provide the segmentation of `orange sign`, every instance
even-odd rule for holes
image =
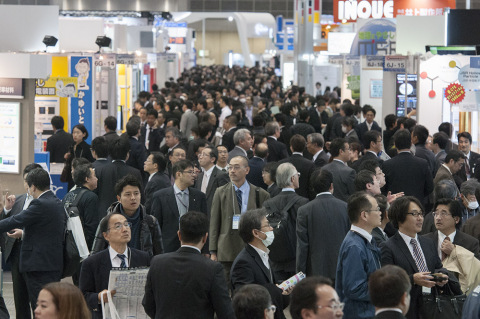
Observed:
[[[444,14],[444,8],[448,7],[452,9],[456,8],[456,0],[394,0],[394,16],[400,15],[411,16],[435,16]]]
[[[460,84],[456,83],[452,83],[446,88],[445,93],[445,97],[449,102],[453,104],[457,104],[461,102],[465,97],[465,91],[464,87]]]

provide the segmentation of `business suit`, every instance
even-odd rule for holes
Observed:
[[[4,261],[11,264],[11,269],[12,277],[15,308],[17,318],[27,319],[31,318],[28,295],[28,292],[24,275],[19,270],[21,246],[21,239],[15,239],[7,236],[7,233],[3,233],[2,249]],[[16,200],[11,210],[8,214],[3,210],[0,215],[0,219],[2,220],[8,217],[19,214],[23,209],[23,207],[27,198],[27,194],[22,194],[16,197]]]
[[[272,198],[276,196],[282,191],[275,182],[274,183],[267,187],[267,191],[269,194],[271,199]]]
[[[310,202],[299,208],[297,216],[296,235],[297,233],[297,257],[296,272],[302,271],[308,276],[323,276],[334,280],[336,271],[338,255],[340,247],[344,239],[350,228],[350,223],[347,213],[347,204],[330,194],[321,194]]]
[[[97,177],[100,170],[101,170],[107,165],[111,162],[107,159],[97,159],[92,163],[92,167],[94,168],[96,175]]]
[[[394,194],[400,192],[404,192],[405,196],[415,196],[420,202],[425,203],[425,199],[433,190],[433,181],[427,161],[423,159],[415,157],[409,152],[402,152],[393,158],[383,163],[382,169],[385,174],[386,182],[386,190]]]
[[[339,117],[341,118],[341,114],[339,112],[335,112],[329,119],[326,127],[324,135],[325,141],[330,141],[337,137],[333,132],[333,128],[334,124]],[[341,131],[341,126],[340,129]]]
[[[436,154],[435,155],[435,163],[436,167],[435,174],[436,174],[440,166],[444,163],[445,163],[445,159],[447,154],[445,150],[439,150],[441,151]]]
[[[347,139],[348,143],[352,143],[354,142],[361,143],[359,137],[354,129],[351,130],[345,134],[345,139]]]
[[[188,138],[190,137],[192,128],[198,126],[198,119],[196,115],[190,110],[186,110],[186,112],[181,116],[180,125],[180,131]]]
[[[80,276],[79,287],[85,298],[87,305],[91,310],[93,319],[102,319],[102,312],[101,307],[98,301],[98,293],[108,288],[109,277],[112,265],[108,248],[98,253],[90,256],[82,262],[82,266]],[[135,249],[129,249],[130,254],[129,267],[148,267],[150,264],[150,256],[146,252]]]
[[[246,177],[247,181],[252,184],[266,190],[268,186],[264,183],[263,179],[262,174],[263,169],[266,163],[264,159],[254,156],[249,161],[249,166],[250,170]]]
[[[406,317],[400,312],[390,310],[379,313],[373,318],[376,319],[406,319]]]
[[[425,147],[425,144],[416,144],[415,147],[415,156],[426,160],[429,166],[432,176],[435,176],[435,172],[436,166],[435,156],[433,152],[429,150]]]
[[[366,121],[364,121],[356,126],[355,129],[360,140],[360,142],[363,142],[363,137],[365,133],[369,131],[368,128]],[[371,130],[375,130],[381,133],[382,133],[382,130],[376,121],[373,121],[372,125]]]
[[[19,269],[26,279],[26,283],[30,302],[33,310],[36,306],[36,302],[38,294],[44,285],[51,282],[60,281],[63,268],[63,253],[64,231],[66,223],[66,216],[64,208],[60,200],[54,195],[52,191],[48,190],[36,199],[32,200],[28,208],[19,213],[0,221],[0,234],[16,228],[24,228],[24,235],[20,251],[20,260]]]
[[[267,162],[278,161],[288,157],[288,154],[286,145],[278,141],[274,138],[270,136],[268,138],[267,136],[268,153]]]
[[[372,231],[372,236],[376,243],[377,247],[382,247],[388,239],[387,235],[383,233],[381,229],[379,227],[375,227]]]
[[[139,170],[142,176],[142,180],[143,182],[144,167],[144,163],[147,157],[146,150],[143,144],[135,137],[131,137],[129,138],[130,144],[130,151],[128,159],[126,162],[126,164]]]
[[[476,166],[476,164],[480,159],[480,154],[470,151],[470,155],[468,161],[470,172],[470,176],[472,177],[474,173],[474,170]],[[458,186],[462,183],[467,180],[467,173],[466,171],[467,169],[465,164],[463,164],[461,169],[455,174],[454,173],[454,177],[457,182],[457,186]]]
[[[145,207],[148,215],[151,211],[153,200],[153,194],[157,191],[171,186],[170,177],[164,172],[156,172],[147,183],[145,190]]]
[[[294,191],[299,195],[304,197],[313,199],[315,195],[313,189],[310,189],[310,178],[315,170],[315,166],[313,162],[303,157],[303,155],[297,154],[293,154],[288,158],[284,159],[279,162],[280,164],[285,163],[291,163],[296,169],[300,174],[299,183],[299,187]]]
[[[112,131],[105,133],[103,136],[107,142],[108,145],[112,145],[114,142],[120,138],[118,134],[115,131]]]
[[[69,151],[69,147],[74,143],[72,135],[66,132],[62,129],[58,129],[54,134],[47,139],[46,149],[50,154],[50,162],[59,163],[65,163],[64,155]]]
[[[222,145],[224,145],[227,149],[229,152],[234,149],[235,145],[233,139],[233,137],[235,133],[238,129],[237,127],[232,127],[234,128],[230,128],[227,132],[225,132],[222,138]]]
[[[383,165],[383,161],[376,156],[373,152],[369,151],[365,151],[365,154],[358,159],[352,166],[353,170],[354,168],[356,172],[359,172],[360,168],[361,164],[368,160],[373,160],[377,161],[380,165]]]
[[[317,157],[314,162],[316,168],[320,168],[329,163],[330,156],[328,154],[325,150],[322,150]]]
[[[180,216],[173,185],[169,187],[159,190],[153,194],[153,201],[151,213],[158,220],[162,233],[164,252],[172,252],[177,250],[180,246],[180,242],[178,238],[177,232],[179,229],[179,220]],[[195,211],[203,213],[208,216],[207,211],[207,203],[205,195],[200,191],[192,187],[188,187],[189,195],[189,206],[187,211]],[[208,253],[206,247],[204,253]]]
[[[152,129],[149,133],[148,140],[149,140],[147,152],[148,154],[152,152],[159,152],[160,150],[160,144],[164,138],[165,134],[164,130],[160,128],[152,128]],[[148,124],[141,128],[141,135],[139,140],[142,145],[145,145],[146,139],[147,128]]]
[[[473,253],[477,259],[480,259],[479,240],[474,237],[467,234],[459,230],[457,230],[452,243],[455,245],[459,245]],[[434,232],[426,234],[423,236],[432,239],[436,247],[438,247],[438,231],[434,231]]]
[[[347,202],[349,196],[355,192],[354,179],[355,181],[355,170],[349,167],[338,160],[334,160],[322,168],[332,173],[333,177],[333,181],[334,189],[333,196]]]
[[[445,166],[441,165],[438,169],[437,173],[433,181],[434,185],[435,185],[442,180],[449,180],[455,183],[455,181],[453,176],[451,173]]]
[[[322,129],[322,124],[327,124],[328,120],[328,114],[324,111],[319,114],[319,113],[315,107],[312,107],[309,112],[310,114],[310,118],[309,122],[314,128],[317,133],[321,133]]]
[[[230,179],[227,173],[223,172],[215,166],[214,166],[208,182],[205,195],[207,203],[207,212],[210,219],[210,213],[215,192],[219,187],[229,183]],[[205,172],[201,172],[198,176],[195,184],[195,188],[200,191],[201,191],[202,184]]]
[[[152,318],[158,319],[181,318],[213,318],[215,313],[219,319],[229,319],[234,317],[232,306],[221,264],[210,260],[201,255],[196,249],[189,247],[181,247],[177,251],[153,257],[147,278],[144,298],[142,303],[147,314]]]
[[[228,157],[228,163],[234,157],[238,156],[242,156],[248,159],[248,155],[247,155],[245,150],[238,146],[235,146],[230,152],[229,150]]]

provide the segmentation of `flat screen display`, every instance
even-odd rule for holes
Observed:
[[[405,78],[405,74],[396,74],[396,116],[405,116],[412,111],[416,110],[417,104],[417,74],[408,74],[407,82]]]

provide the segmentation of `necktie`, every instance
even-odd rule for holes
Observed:
[[[442,251],[442,262],[446,257],[447,259],[448,255]],[[446,241],[450,242],[451,241],[449,237],[448,236],[444,239],[444,243]]]
[[[419,271],[420,272],[428,272],[428,267],[427,269],[426,263],[421,253],[417,243],[416,239],[411,239],[411,241],[410,242],[413,247],[413,254],[415,261],[416,264]]]
[[[465,165],[466,173],[467,177],[470,177],[470,173],[469,160],[468,158],[465,158]]]
[[[120,268],[124,268],[128,267],[126,265],[125,258],[127,257],[123,254],[117,254],[117,257],[121,259],[121,263]]]
[[[179,198],[180,204],[178,208],[179,212],[179,215],[182,216],[187,213],[188,209],[188,205],[185,196],[186,195],[184,191],[180,191],[182,192],[177,193],[177,195]]]
[[[236,195],[239,208],[239,211],[242,212],[242,192],[239,188],[236,192]]]
[[[206,194],[206,192],[208,184],[206,173],[204,173],[202,180],[201,188],[201,192],[205,194]]]

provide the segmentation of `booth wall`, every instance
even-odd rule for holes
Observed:
[[[420,16],[397,16],[396,53],[399,54],[406,55],[409,51],[411,54],[420,53],[425,53],[425,45],[445,45],[445,25],[446,21],[444,16],[428,16],[424,17]]]
[[[383,72],[383,87],[382,110],[382,117],[378,117],[378,109],[377,112],[376,121],[385,129],[384,121],[384,117],[389,114],[395,114],[396,110],[395,106],[396,102],[396,72]]]
[[[222,63],[224,54],[228,53],[231,49],[235,53],[242,53],[239,36],[236,32],[205,32],[205,43],[206,41],[205,50],[209,50],[209,55],[207,58],[213,59],[217,65]],[[249,38],[248,41],[251,54],[261,54],[265,52],[267,39],[263,38]],[[197,51],[202,50],[202,36],[201,32],[197,32],[196,35],[195,47]],[[202,59],[197,57],[197,63],[201,63]]]
[[[379,98],[373,98],[370,96],[371,80],[383,80],[383,70],[362,70],[360,77],[360,101],[362,106],[366,104],[373,106],[376,111],[376,115],[375,119],[380,126],[384,129],[383,114],[383,97]]]
[[[63,18],[58,19],[60,31],[59,34],[59,40],[60,50],[64,50],[68,52],[77,51],[98,51],[98,47],[95,43],[96,37],[104,35],[104,18],[87,18],[83,19],[75,18]]]

